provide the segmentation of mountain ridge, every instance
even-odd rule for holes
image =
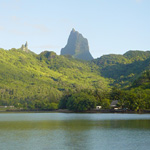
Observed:
[[[113,99],[113,95],[117,92],[114,90],[113,92],[113,87],[117,87],[119,89],[118,92],[123,89],[125,93],[127,92],[130,96],[130,93],[135,94],[138,96],[139,90],[142,92],[147,94],[147,98],[150,90],[150,73],[143,74],[145,71],[150,70],[150,61],[149,52],[127,52],[128,56],[127,55],[128,59],[121,55],[109,55],[101,57],[101,62],[97,59],[91,61],[87,61],[73,58],[72,56],[66,55],[58,55],[52,51],[44,51],[39,54],[36,54],[31,51],[26,52],[21,49],[14,49],[8,50],[0,49],[0,106],[14,106],[17,108],[32,109],[52,109],[51,105],[58,106],[58,104],[64,96],[68,97],[71,93],[85,93],[90,94],[95,96],[97,105],[101,105],[101,103],[104,108],[106,102],[109,108],[109,102]],[[148,102],[148,98],[144,100],[147,104]],[[130,103],[130,97],[127,101]],[[138,109],[138,107],[130,109]],[[149,104],[148,106],[144,108],[149,108]],[[55,107],[56,110],[59,107]],[[120,95],[123,99],[122,95]]]
[[[98,88],[103,91],[103,90],[109,90],[108,81],[99,75],[101,74],[97,71],[96,71],[98,67],[94,64],[89,64],[89,62],[84,61],[75,59],[67,56],[60,55],[59,57],[56,53],[47,51],[42,52],[41,54],[37,54],[28,52],[28,53],[20,49],[16,49],[12,48],[14,49],[8,50],[0,49],[0,105],[17,105],[17,104],[21,105],[27,103],[29,104],[38,101],[46,102],[47,103],[58,102],[63,95],[68,92],[75,92],[84,89],[94,90]]]
[[[122,55],[118,55],[114,54],[104,55],[97,59],[93,60],[93,62],[99,66],[101,75],[105,78],[110,78],[116,81],[112,84],[118,86],[125,87],[126,85],[131,86],[131,82],[138,78],[139,75],[142,74],[143,71],[150,69],[150,51],[136,51],[131,50],[133,51],[128,51],[124,54]],[[119,86],[118,84],[119,82]]]

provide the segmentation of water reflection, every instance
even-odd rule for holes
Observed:
[[[144,149],[148,149],[150,145],[150,120],[149,115],[142,115],[143,117],[139,115],[122,115],[103,114],[105,115],[97,114],[37,114],[0,114],[0,141],[1,149],[6,150],[24,150],[28,149],[35,150],[79,150],[113,150],[132,150],[134,149],[139,150]]]
[[[7,130],[5,131],[12,130],[58,130],[58,129],[62,130],[81,131],[93,129],[109,129],[109,128],[113,129],[117,128],[118,129],[138,129],[149,130],[150,128],[150,120],[109,120],[99,121],[81,120],[77,120],[63,121],[65,120],[59,121],[51,121],[47,120],[49,121],[14,121],[8,122],[10,121],[5,121],[0,123],[0,130]]]

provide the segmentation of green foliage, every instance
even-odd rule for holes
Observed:
[[[110,107],[110,100],[106,98],[104,99],[102,99],[100,105],[101,105],[103,109],[109,109]]]
[[[94,63],[98,65],[102,76],[106,78],[110,78],[111,82],[111,85],[116,86],[120,88],[127,88],[131,86],[133,81],[144,71],[150,69],[150,51],[145,52],[141,51],[129,51],[122,55],[114,55],[116,54],[105,55],[95,60],[93,60]]]
[[[59,109],[67,109],[67,106],[68,98],[71,97],[71,93],[70,95],[66,95],[61,98],[59,102],[59,106],[58,104]]]
[[[116,89],[112,90],[110,95],[111,99],[117,100],[119,101],[118,103],[118,107],[123,108],[121,109],[127,108],[125,109],[136,111],[140,111],[146,109],[150,109],[150,98],[149,94],[150,90],[149,89],[145,90],[143,90],[139,88],[135,88],[135,89],[128,90],[124,90]]]
[[[125,95],[124,91],[115,87],[113,87],[110,94],[111,100],[118,100],[122,99]]]
[[[101,105],[105,109],[109,108],[111,100],[118,100],[118,107],[125,108],[131,110],[140,111],[146,109],[150,109],[150,70],[150,63],[149,52],[128,52],[123,55],[109,55],[96,60],[91,62],[83,61],[75,59],[69,56],[59,56],[52,52],[45,51],[38,55],[37,55],[30,51],[27,53],[19,49],[12,49],[8,51],[0,48],[0,105],[14,106],[18,108],[34,110],[54,110],[59,108],[63,109],[67,108],[76,111],[81,111],[88,110],[95,107],[95,105]],[[111,85],[118,85],[117,88],[113,88],[110,92],[110,88],[108,85],[108,79],[104,79],[101,75],[110,78]],[[127,90],[123,90],[119,87],[123,87]]]
[[[110,66],[118,64],[127,64],[128,62],[127,58],[126,58],[122,55],[111,54],[109,55],[104,55],[101,57],[97,59],[93,60],[93,62],[97,64],[99,66],[103,68],[107,66]]]
[[[139,61],[141,61],[145,60],[150,57],[150,51],[142,52],[144,51],[135,50],[137,51],[133,51],[129,50],[131,51],[126,52],[123,56],[132,62],[137,61],[141,60]]]
[[[132,87],[132,88],[139,87],[143,89],[150,89],[150,70],[146,70],[146,72],[145,70],[141,76],[140,76],[133,82]]]
[[[60,108],[66,108],[70,110],[77,111],[84,111],[89,110],[96,107],[96,100],[94,96],[88,94],[83,92],[78,92],[80,93],[76,93],[69,95],[71,96],[65,97],[63,98],[61,102],[60,100]],[[64,102],[64,105],[61,104]]]
[[[67,93],[75,92],[80,91],[87,88],[93,90],[98,87],[102,91],[105,89],[109,89],[108,85],[108,81],[101,77],[98,71],[98,66],[89,62],[76,60],[70,57],[64,56],[59,56],[52,52],[45,51],[38,55],[30,51],[28,53],[23,51],[19,49],[14,49],[8,50],[0,49],[0,105],[14,105],[19,108],[30,109],[51,109],[51,107],[46,105],[49,104],[54,103],[58,104],[61,97]]]
[[[53,110],[57,110],[58,108],[58,104],[56,103],[53,103],[49,104],[49,105],[48,109]]]
[[[147,92],[140,90],[136,91],[138,90],[132,90],[127,92],[126,91],[125,105],[129,110],[140,111],[145,109],[149,109],[150,107],[149,102],[150,98],[149,100],[150,97],[145,93]]]

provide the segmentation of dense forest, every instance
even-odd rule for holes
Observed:
[[[131,86],[135,79],[136,79],[146,70],[150,70],[150,51],[145,51],[147,52],[141,51],[129,51],[122,55],[109,54],[111,55],[105,55],[97,59],[93,60],[93,62],[99,66],[100,70],[102,76],[106,78],[111,78],[112,80],[112,85],[117,87],[120,88],[126,88]]]
[[[57,55],[53,52],[45,51],[38,55],[30,51],[26,52],[19,49],[13,49],[8,50],[0,49],[0,106],[13,106],[18,109],[29,110],[51,110],[60,108],[63,109],[69,109],[75,111],[80,111],[89,110],[96,107],[96,105],[101,105],[103,109],[110,109],[110,104],[114,99],[119,101],[117,105],[122,109],[127,109],[136,111],[141,110],[150,109],[150,95],[149,97],[150,89],[150,52],[136,51],[129,51],[123,55],[105,55],[95,60],[88,61],[76,59],[68,55]]]

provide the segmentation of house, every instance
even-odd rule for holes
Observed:
[[[118,100],[113,100],[110,105],[110,107],[116,110],[118,109],[117,103],[118,105]]]
[[[9,108],[14,108],[14,106],[9,106]]]
[[[7,108],[7,106],[0,106],[0,108]]]
[[[0,108],[14,108],[14,106],[0,106]]]
[[[96,110],[98,110],[102,108],[102,106],[96,106]]]

